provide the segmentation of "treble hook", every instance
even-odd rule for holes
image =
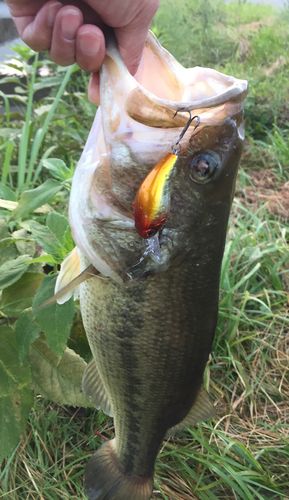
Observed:
[[[186,125],[182,131],[178,139],[175,143],[172,144],[172,153],[176,155],[181,149],[181,147],[180,140],[181,140],[188,129],[190,125],[194,119],[197,119],[197,123],[193,130],[194,132],[199,125],[200,123],[200,117],[196,115],[196,116],[191,117],[191,111],[186,108],[179,108],[175,113],[173,117],[173,118],[181,111],[185,111],[189,113],[190,117]],[[178,146],[178,149],[177,149],[173,146]]]

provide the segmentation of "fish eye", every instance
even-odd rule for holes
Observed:
[[[198,183],[207,183],[213,176],[216,172],[220,164],[220,159],[218,155],[212,151],[208,151],[210,152],[200,154],[194,158],[191,162],[189,166],[189,175],[191,180]]]

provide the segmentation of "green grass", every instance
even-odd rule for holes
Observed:
[[[288,62],[289,8],[280,13],[271,7],[238,2],[227,4],[220,2],[163,0],[152,27],[165,46],[186,66],[199,65],[214,67],[225,73],[250,80],[250,91],[245,108],[247,137],[237,184],[237,195],[233,205],[222,269],[219,318],[213,349],[205,374],[205,385],[213,397],[218,416],[216,421],[200,424],[164,441],[157,460],[153,499],[182,500],[225,500],[289,499],[289,426],[288,421],[289,377],[289,252],[289,200],[279,197],[277,202],[285,208],[279,217],[270,207],[271,185],[266,187],[267,172],[271,172],[276,193],[288,180],[289,145],[288,140],[289,95],[288,88],[289,75],[288,64],[267,72],[282,55]],[[76,410],[48,402],[39,396],[19,445],[0,469],[0,498],[11,500],[31,500],[86,499],[82,485],[83,469],[89,457],[104,440],[113,437],[112,421],[99,412],[89,409]],[[19,96],[28,107],[27,113],[10,113],[11,100],[3,96],[6,115],[0,118],[0,135],[1,187],[1,197],[15,202],[24,186],[36,187],[49,178],[49,171],[40,165],[45,154],[59,158],[74,168],[87,136],[95,110],[86,97],[87,76],[78,71],[68,81],[65,92],[60,92],[55,84],[52,95],[29,107],[32,86],[45,84],[44,80],[34,73],[27,54],[18,54],[31,78]],[[68,194],[63,190],[49,203],[61,213],[67,214]],[[85,355],[85,343],[77,323],[69,344],[72,348],[81,336],[81,354]],[[53,78],[63,77],[66,71],[49,63]],[[255,172],[264,172],[264,190],[256,181]],[[44,224],[44,215],[32,214],[32,218]],[[38,154],[32,146],[35,136],[39,139]],[[0,216],[8,220],[10,213],[2,209]],[[21,129],[26,133],[22,144],[19,137]],[[58,106],[50,112],[57,95]],[[26,160],[18,163],[24,149]],[[10,222],[11,228],[19,229],[16,222]],[[47,132],[40,138],[39,129]]]

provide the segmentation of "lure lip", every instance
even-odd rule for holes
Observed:
[[[135,223],[135,227],[139,235],[144,239],[148,239],[156,235],[163,226],[165,223],[169,214],[169,211],[165,214],[159,219],[150,223],[144,224],[138,210],[134,210]]]

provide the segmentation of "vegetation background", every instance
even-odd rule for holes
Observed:
[[[154,499],[205,500],[230,499],[234,500],[289,499],[289,423],[288,419],[289,371],[289,228],[289,141],[288,137],[289,95],[289,5],[282,10],[243,2],[225,4],[221,1],[197,0],[163,0],[152,27],[162,44],[185,66],[208,66],[249,81],[250,91],[245,104],[246,139],[230,222],[222,270],[219,320],[212,354],[205,373],[205,386],[213,396],[219,417],[217,421],[201,424],[164,441],[157,460]],[[11,500],[30,500],[85,499],[82,483],[83,468],[89,457],[102,442],[113,435],[112,420],[99,411],[94,410],[79,389],[84,366],[91,356],[82,326],[78,304],[70,300],[65,306],[54,306],[33,316],[31,308],[52,294],[59,265],[73,247],[67,216],[68,202],[72,176],[92,123],[96,108],[87,99],[88,76],[75,67],[66,69],[55,66],[45,55],[40,61],[30,49],[18,46],[15,50],[15,60],[7,65],[17,76],[1,78],[0,92],[3,108],[0,118],[0,287],[2,291],[0,307],[0,465],[0,498]]]

